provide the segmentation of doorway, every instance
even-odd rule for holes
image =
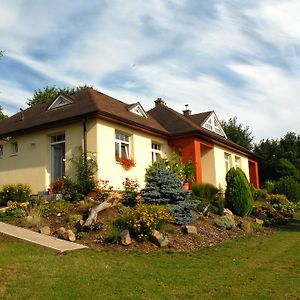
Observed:
[[[52,136],[51,139],[51,181],[53,181],[59,178],[62,178],[65,174],[65,135],[58,135],[56,136]]]

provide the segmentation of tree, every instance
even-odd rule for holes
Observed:
[[[3,113],[3,109],[1,105],[0,106],[0,121],[7,118],[8,116]]]
[[[37,105],[35,104],[46,102],[46,101],[55,99],[59,94],[64,94],[69,95],[73,93],[77,92],[89,86],[87,86],[87,85],[75,87],[70,88],[70,87],[59,88],[54,85],[55,86],[47,86],[42,89],[35,90],[34,94],[32,98],[28,100],[26,104],[30,106]]]
[[[221,121],[221,125],[226,134],[229,139],[243,147],[249,150],[252,150],[253,148],[252,142],[253,138],[252,133],[249,128],[248,126],[243,126],[242,124],[238,124],[237,121],[237,117],[232,117],[234,118],[230,118],[227,122],[224,120]]]

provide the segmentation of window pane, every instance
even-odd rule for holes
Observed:
[[[115,156],[120,157],[120,150],[119,143],[117,142],[115,142]]]

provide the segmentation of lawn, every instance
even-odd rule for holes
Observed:
[[[0,236],[0,299],[300,299],[300,219],[298,218],[292,225],[282,229],[270,236],[248,237],[226,242],[216,247],[212,247],[189,253],[180,253],[169,250],[164,250],[148,253],[137,251],[99,250],[93,249],[78,251],[60,255],[53,252],[39,247]]]

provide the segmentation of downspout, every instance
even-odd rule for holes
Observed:
[[[87,161],[87,135],[86,122],[86,118],[82,120],[83,130],[83,150],[84,162],[86,165]]]

